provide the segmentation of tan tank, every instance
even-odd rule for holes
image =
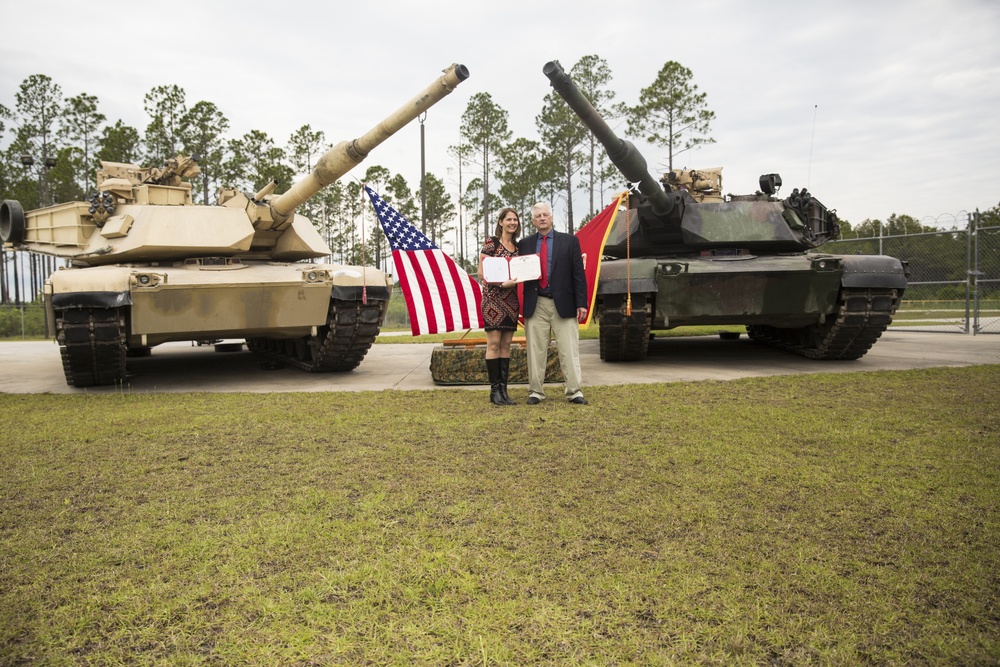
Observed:
[[[419,94],[364,135],[334,147],[323,156],[312,173],[281,195],[272,195],[275,182],[254,194],[222,189],[216,206],[192,205],[191,184],[181,180],[198,174],[197,162],[182,154],[161,168],[144,169],[132,164],[104,162],[98,172],[98,191],[86,202],[70,202],[25,212],[16,200],[4,200],[0,206],[0,237],[16,247],[63,258],[71,265],[50,275],[44,287],[47,332],[58,340],[67,383],[76,387],[121,384],[126,376],[126,356],[147,355],[152,347],[165,342],[245,339],[251,352],[313,372],[350,371],[361,362],[379,332],[391,291],[391,278],[376,268],[315,263],[331,253],[310,221],[294,209],[361,162],[378,145],[445,96],[469,76],[466,67],[455,64]]]

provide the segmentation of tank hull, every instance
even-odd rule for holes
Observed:
[[[48,331],[60,345],[67,382],[74,386],[116,384],[125,381],[127,356],[148,354],[151,347],[170,341],[213,341],[223,339],[245,339],[250,349],[277,362],[290,364],[313,372],[352,370],[360,363],[378,334],[391,290],[386,274],[373,268],[315,263],[280,263],[229,258],[202,258],[169,264],[133,264],[59,270],[51,276],[44,287]]]
[[[856,359],[863,355],[888,326],[906,287],[905,265],[893,257],[837,256],[819,253],[796,253],[781,255],[706,256],[609,260],[602,263],[598,294],[598,318],[601,328],[602,358],[609,361],[642,360],[646,355],[651,331],[686,326],[744,325],[753,339],[817,359]]]

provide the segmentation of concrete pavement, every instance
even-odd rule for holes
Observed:
[[[375,344],[357,370],[347,373],[311,374],[290,368],[263,370],[259,359],[248,351],[216,352],[212,346],[196,347],[188,343],[172,343],[155,347],[151,357],[129,359],[126,386],[79,389],[66,386],[57,345],[53,342],[8,342],[0,342],[0,393],[25,394],[31,393],[204,392],[290,392],[394,390],[423,390],[454,388],[434,384],[430,372],[430,357],[435,344]],[[814,361],[751,343],[745,335],[733,342],[713,337],[662,338],[651,341],[649,357],[644,361],[610,364],[600,361],[598,340],[581,340],[581,362],[585,386],[708,380],[729,380],[743,377],[838,372],[863,372],[1000,363],[1000,335],[977,335],[888,330],[863,359],[855,361]],[[526,385],[512,385],[514,398],[519,400],[526,391]],[[482,392],[484,386],[462,387]]]

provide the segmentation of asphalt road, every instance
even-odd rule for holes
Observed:
[[[0,342],[0,393],[20,394],[41,393],[66,394],[72,393],[253,392],[291,392],[393,390],[429,390],[455,387],[436,385],[430,375],[430,357],[435,344],[375,344],[359,367],[350,373],[310,374],[289,367],[265,371],[257,357],[244,349],[238,352],[216,352],[212,346],[198,347],[186,342],[156,346],[151,357],[128,359],[128,376],[124,386],[78,389],[66,386],[57,345],[53,342],[10,342]],[[1000,335],[887,331],[862,359],[854,361],[814,361],[751,343],[745,335],[733,342],[713,337],[664,338],[652,341],[647,361],[610,364],[600,361],[598,340],[581,340],[581,362],[585,386],[708,380],[730,380],[743,377],[838,372],[865,372],[1000,363]],[[518,400],[526,393],[526,385],[513,385],[512,397]],[[482,385],[465,388],[482,392]]]

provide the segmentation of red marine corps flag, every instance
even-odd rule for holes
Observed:
[[[454,261],[435,245],[403,216],[395,210],[370,188],[364,187],[373,205],[382,228],[390,243],[395,270],[406,301],[413,335],[440,333],[484,327],[481,312],[481,288],[477,281],[456,265]]]
[[[621,202],[627,191],[619,195],[617,199],[576,232],[575,236],[579,239],[584,262],[587,285],[588,307],[586,320],[580,324],[581,328],[585,328],[589,326],[593,315],[600,269],[601,259],[605,244],[616,218]]]

